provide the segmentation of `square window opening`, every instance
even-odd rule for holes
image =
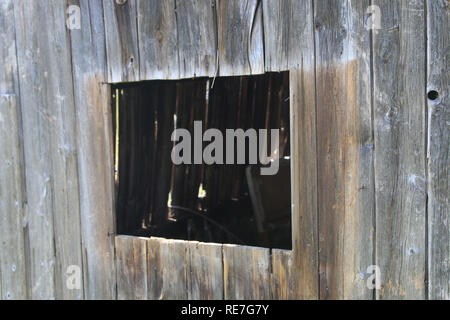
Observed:
[[[118,234],[246,245],[290,250],[292,246],[291,217],[289,71],[252,76],[225,77],[212,79],[206,78],[179,80],[158,80],[112,85],[112,101],[114,148],[114,172],[116,203],[116,226]],[[274,134],[275,130],[278,134],[278,144]]]

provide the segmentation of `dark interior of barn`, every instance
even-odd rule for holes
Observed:
[[[289,72],[252,76],[205,78],[172,81],[160,80],[123,84],[112,88],[112,107],[114,137],[116,212],[116,226],[118,234],[238,244],[285,249],[291,249],[290,153],[289,82]],[[173,164],[170,155],[175,142],[171,141],[172,131],[177,128],[184,128],[194,135],[193,121],[202,121],[203,129],[216,128],[225,134],[225,129],[279,129],[279,147],[275,152],[279,162],[279,172],[272,176],[260,175],[260,165],[236,164]],[[203,148],[209,143],[204,141]],[[246,151],[250,148],[246,142]]]

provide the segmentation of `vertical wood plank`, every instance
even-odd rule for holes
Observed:
[[[163,299],[163,267],[161,257],[161,243],[165,240],[161,238],[149,238],[147,241],[147,257],[148,291],[148,300],[159,300]]]
[[[33,34],[33,30],[37,30],[36,22],[33,17],[39,15],[38,3],[31,3],[26,9],[18,3],[15,3],[15,19],[20,86],[22,90],[21,99],[23,118],[24,152],[26,160],[26,178],[27,200],[29,211],[25,222],[28,229],[28,241],[30,250],[29,265],[30,282],[29,298],[36,299],[49,299],[55,297],[53,226],[53,213],[51,209],[50,170],[48,166],[49,160],[49,144],[48,131],[44,129],[49,123],[48,110],[43,102],[45,98],[40,96],[42,89],[39,85],[40,79],[43,75],[42,69],[43,61],[36,66],[32,64],[34,58],[38,62],[40,57],[36,55],[39,44],[37,38],[45,32],[41,26],[40,34]],[[25,56],[26,49],[35,54],[35,56]],[[20,26],[20,21],[30,21],[27,25]],[[44,156],[41,159],[40,148]],[[35,101],[34,97],[41,97]],[[34,75],[33,79],[29,75]]]
[[[298,267],[295,263],[293,252],[284,250],[274,249],[272,251],[272,263],[271,286],[271,299],[278,300],[294,300],[317,299],[317,289],[313,292],[310,287],[306,287],[302,284],[305,282],[304,277],[304,269]],[[317,287],[317,267],[314,279]]]
[[[157,238],[152,238],[148,240],[148,265],[149,283],[148,287],[149,291],[148,299],[171,300],[188,299],[187,286],[187,274],[189,267],[188,245],[186,241],[178,240],[169,240]]]
[[[23,173],[22,169],[20,133],[19,103],[15,94],[3,93],[2,87],[0,90],[0,139],[3,151],[0,157],[0,174],[2,182],[0,188],[0,277],[1,286],[0,296],[4,299],[26,299],[27,295],[26,288],[26,261],[24,248],[24,232],[23,228],[24,214],[24,206],[25,196],[23,188]]]
[[[346,48],[346,16],[347,6],[340,1],[314,1],[315,15],[314,23],[315,29],[316,53],[317,127],[317,156],[318,178],[319,242],[319,277],[320,299],[337,299],[343,296],[343,257],[344,253],[343,234],[343,228],[345,213],[344,151],[345,137],[341,133],[345,134],[344,127],[345,85],[345,70],[346,56],[343,52]]]
[[[0,89],[0,139],[2,146],[2,153],[0,157],[0,175],[1,179],[0,190],[0,281],[1,285],[0,290],[0,298],[5,300],[8,299],[27,299],[26,280],[26,260],[24,246],[24,232],[23,228],[24,214],[24,206],[25,196],[23,188],[23,177],[21,155],[21,143],[19,140],[20,120],[18,116],[20,106],[18,102],[15,94],[3,93],[3,88]],[[2,61],[0,61],[0,69],[2,69]]]
[[[178,79],[180,74],[179,71],[178,39],[175,0],[168,0],[164,1],[156,0],[137,0],[137,11],[138,31],[140,62],[140,80],[159,79]],[[181,26],[180,27],[187,28],[187,26]]]
[[[427,135],[428,145],[427,157],[428,161],[428,261],[429,282],[428,299],[450,300],[450,231],[449,188],[448,183],[450,179],[449,170],[450,146],[449,137],[450,106],[449,89],[450,80],[449,71],[450,52],[448,49],[450,45],[450,32],[449,13],[450,7],[448,1],[427,1],[427,31],[428,35],[427,88],[428,92],[435,90],[439,96],[433,100],[428,98],[428,131]]]
[[[119,300],[143,300],[147,299],[147,252],[146,239],[136,237],[122,236],[116,236],[115,240],[116,256],[117,280],[117,292]]]
[[[373,264],[373,222],[374,206],[373,169],[373,145],[371,119],[370,32],[364,29],[364,13],[370,1],[315,1],[316,75],[317,109],[317,148],[319,231],[319,255],[320,299],[347,299],[351,298],[372,299],[373,293],[366,286],[366,268]]]
[[[176,0],[176,13],[179,65],[179,78],[214,76],[216,72],[217,63],[216,58],[217,33],[216,26],[216,15],[214,6],[215,2],[210,0]]]
[[[224,281],[224,299],[231,300],[243,300],[250,299],[259,300],[270,299],[270,277],[269,273],[270,259],[269,257],[270,253],[270,249],[232,245],[223,245],[223,259]]]
[[[166,240],[161,243],[161,259],[163,267],[163,298],[166,299],[176,300],[181,299],[187,299],[187,270],[188,266],[187,245],[187,241],[177,240]]]
[[[26,199],[23,160],[23,145],[21,140],[22,136],[17,63],[14,21],[14,5],[12,0],[0,1],[0,36],[1,40],[0,45],[0,142],[2,150],[0,154],[0,176],[1,180],[0,187],[0,299],[27,299],[26,276],[26,264],[23,223],[25,216],[24,208]]]
[[[300,67],[302,60],[307,60],[313,62],[314,51],[313,28],[312,22],[313,10],[312,1],[285,0],[281,1],[263,0],[264,43],[265,67],[265,71],[282,71]]]
[[[83,297],[83,290],[68,290],[65,275],[68,266],[73,265],[82,266],[81,253],[80,219],[75,132],[75,116],[69,39],[66,27],[66,4],[59,1],[25,3],[21,2],[15,4],[15,26],[17,34],[17,43],[24,139],[28,212],[28,227],[29,231],[31,298],[37,299],[64,298],[78,299]]]
[[[373,299],[375,293],[367,287],[367,279],[371,274],[367,274],[367,268],[374,264],[374,251],[375,247],[374,236],[375,193],[374,180],[374,149],[372,115],[372,90],[370,32],[365,27],[364,23],[367,9],[371,1],[348,0],[348,57],[356,60],[347,63],[346,69],[346,89],[345,120],[346,144],[345,149],[345,195],[344,242],[344,299]]]
[[[188,243],[189,249],[189,262],[188,285],[188,300],[208,300],[210,299],[219,300],[223,299],[223,270],[222,249],[222,245],[210,243],[201,243],[194,241]]]
[[[140,59],[139,54],[136,9],[136,0],[129,0],[124,2],[124,4],[119,4],[114,0],[103,0],[104,12],[105,30],[107,55],[108,73],[108,82],[126,82],[139,80],[139,63]],[[147,15],[149,17],[154,15]]]
[[[116,295],[116,285],[114,263],[114,184],[113,149],[110,92],[109,86],[104,84],[106,80],[106,61],[105,36],[102,1],[98,0],[71,0],[70,4],[79,5],[81,9],[81,30],[72,30],[70,34],[71,38],[72,58],[75,103],[77,123],[76,135],[78,150],[77,155],[79,168],[81,223],[83,254],[83,266],[85,289],[85,299],[114,299]]]
[[[374,33],[373,47],[374,53],[374,113],[375,147],[376,219],[376,264],[380,267],[382,288],[377,294],[378,299],[425,299],[425,236],[426,214],[425,129],[425,23],[424,0],[404,1],[382,1],[378,0],[373,3],[381,8],[381,29]]]
[[[318,299],[318,243],[317,174],[316,135],[315,77],[313,66],[313,61],[302,61],[299,70],[290,70],[290,77],[291,147],[291,183],[293,258],[295,262],[292,266],[298,273],[299,286],[303,289],[295,294],[304,299]]]
[[[247,0],[237,1],[217,0],[218,51],[219,57],[219,72],[220,76],[224,76],[258,74],[264,72],[264,53],[263,40],[262,3],[257,0]]]

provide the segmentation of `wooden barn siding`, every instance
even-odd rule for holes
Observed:
[[[112,120],[110,96],[110,86],[106,84],[107,74],[107,69],[105,43],[105,29],[103,19],[103,1],[99,0],[71,0],[70,3],[81,6],[81,30],[74,30],[70,32],[72,52],[72,63],[77,126],[78,164],[80,187],[80,205],[83,263],[83,279],[86,299],[116,299],[116,283],[114,259],[114,236],[115,232],[114,213],[114,189]]]
[[[26,274],[25,231],[23,227],[25,216],[25,188],[23,160],[23,146],[21,122],[20,97],[18,78],[17,59],[14,20],[14,7],[13,0],[0,2],[0,54],[0,142],[1,146],[0,157],[0,299],[23,299],[27,298]]]
[[[449,299],[448,156],[448,86],[449,6],[446,0],[302,1],[298,0],[186,1],[157,1],[129,0],[118,6],[114,0],[68,0],[81,8],[81,30],[66,30],[66,3],[55,0],[33,2],[0,0],[0,55],[0,133],[1,143],[0,230],[0,298],[114,299],[118,298],[267,298],[340,299],[344,298],[381,299],[423,298]],[[297,155],[293,164],[293,252],[289,251],[155,239],[115,238],[110,94],[107,82],[250,74],[291,69],[292,151]],[[373,3],[381,8],[381,30],[370,32],[363,27],[367,6]],[[80,265],[83,279],[81,290],[66,290],[66,266]],[[375,292],[365,287],[368,265],[380,265],[382,289]],[[433,89],[440,93],[438,101],[426,100],[426,91]],[[256,263],[240,265],[242,257]],[[249,283],[251,290],[235,280]]]
[[[83,299],[83,288],[76,291],[67,289],[65,275],[68,265],[82,265],[81,250],[79,183],[76,137],[76,123],[71,61],[71,49],[68,32],[65,26],[65,16],[66,4],[60,1],[41,1],[25,2],[14,2],[15,23],[21,105],[23,118],[22,122],[25,160],[27,213],[23,225],[27,233],[29,283],[28,284],[29,298],[38,299]]]
[[[450,147],[450,130],[449,126],[450,116],[450,52],[449,48],[450,38],[450,5],[448,1],[439,0],[437,1],[429,1],[427,7],[427,33],[428,39],[427,48],[427,85],[426,90],[435,90],[439,93],[439,97],[436,101],[428,100],[427,117],[428,124],[427,139],[427,157],[428,225],[428,266],[428,299],[450,299],[450,232],[449,187],[450,173],[449,169]]]
[[[374,1],[381,9],[381,29],[373,36],[374,117],[375,145],[376,231],[376,263],[381,269],[382,289],[376,293],[378,299],[424,299],[426,294],[425,286],[426,256],[426,127],[426,84],[425,80],[426,52],[425,32],[426,16],[424,0],[398,1]]]
[[[371,299],[374,293],[366,287],[366,268],[373,264],[373,226],[374,204],[373,179],[373,147],[371,112],[370,34],[364,27],[364,15],[370,1],[315,1],[315,17],[316,99],[317,170],[319,259],[319,299]]]

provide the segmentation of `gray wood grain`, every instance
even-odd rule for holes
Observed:
[[[188,242],[180,240],[170,240],[158,238],[150,238],[148,241],[148,281],[149,299],[170,300],[188,299],[187,284],[187,275],[189,268],[189,263]]]
[[[188,296],[187,291],[187,272],[189,265],[187,251],[188,249],[186,241],[178,240],[166,240],[161,243],[161,259],[163,267],[163,298],[166,299],[176,300],[181,299],[187,299]]]
[[[364,13],[370,1],[315,1],[316,52],[317,132],[318,204],[319,220],[320,299],[372,299],[373,293],[366,286],[366,270],[373,262],[373,231],[374,198],[373,175],[373,145],[371,119],[370,34],[364,27]]]
[[[79,166],[78,171],[80,186],[79,190],[80,196],[81,224],[83,255],[83,269],[86,299],[114,299],[116,295],[116,285],[114,263],[114,195],[112,141],[110,91],[109,86],[104,84],[107,72],[102,0],[91,1],[83,0],[70,2],[81,7],[81,30],[72,30],[70,34],[71,40],[75,103],[77,124],[76,137],[78,148],[77,157]]]
[[[148,300],[159,300],[163,299],[163,267],[161,257],[161,244],[165,239],[153,237],[147,240],[147,257],[148,291]]]
[[[257,0],[249,0],[235,1],[217,0],[217,19],[218,41],[219,67],[219,75],[224,76],[241,75],[258,74],[264,72],[264,58],[263,35],[262,10],[262,3]]]
[[[305,58],[305,62],[301,62],[299,69],[290,70],[290,88],[291,144],[291,184],[292,218],[292,242],[293,258],[292,271],[286,271],[290,274],[298,273],[296,277],[302,290],[296,293],[292,292],[288,296],[297,295],[303,299],[318,299],[318,226],[317,191],[316,116],[315,91],[315,75],[313,67],[314,61],[309,61]],[[286,297],[285,293],[277,292],[276,297]],[[273,259],[279,259],[275,255]],[[274,274],[275,278],[279,276]]]
[[[223,272],[222,249],[222,245],[211,243],[202,243],[195,241],[190,241],[188,245],[189,251],[189,258],[188,287],[188,300],[208,300],[210,299],[219,300],[223,299]]]
[[[223,245],[223,259],[224,281],[224,299],[229,300],[243,300],[250,299],[259,300],[270,299],[270,276],[269,269],[270,265],[269,250],[270,249],[232,245]]]
[[[140,66],[140,80],[159,79],[176,79],[180,77],[179,67],[178,42],[176,11],[175,0],[160,1],[158,0],[137,0],[137,7],[138,34],[139,40]],[[187,26],[182,27],[187,28]],[[195,57],[190,58],[195,59]]]
[[[129,0],[124,2],[124,4],[119,4],[114,0],[105,0],[103,3],[104,9],[105,33],[107,53],[108,77],[108,82],[126,82],[139,80],[139,63],[140,59],[139,54],[136,9],[136,0]]]
[[[3,93],[0,90],[0,139],[2,146],[2,153],[0,157],[0,175],[1,179],[0,192],[0,278],[1,286],[0,296],[3,299],[27,299],[26,276],[26,262],[23,225],[25,217],[24,203],[25,199],[22,164],[22,145],[19,139],[20,135],[20,125],[19,110],[20,106],[16,95],[11,93]],[[3,67],[0,60],[0,68]]]
[[[375,295],[380,299],[449,299],[448,121],[449,3],[443,0],[284,1],[262,0],[179,0],[159,1],[129,0],[120,6],[115,0],[23,1],[0,0],[0,180],[0,298],[5,299],[115,299],[117,275],[120,298],[181,299],[217,298],[238,299],[339,298],[372,299],[374,292],[366,287],[367,267],[372,264],[380,266],[382,287]],[[159,239],[116,238],[118,248],[115,262],[114,194],[110,92],[109,82],[250,74],[291,69],[292,159],[293,251],[274,250],[271,259],[268,249]],[[372,2],[381,8],[381,28],[370,33],[363,25],[370,17],[365,11]],[[81,290],[68,290],[66,270],[69,265],[81,266],[83,279]],[[66,6],[73,4],[81,7],[81,30],[66,29]],[[437,90],[439,98],[425,100],[429,90]]]
[[[217,38],[215,5],[215,1],[209,0],[176,0],[176,13],[179,63],[179,78],[202,77],[208,76],[213,78],[216,73],[217,65],[216,52],[217,54]]]
[[[313,64],[314,54],[313,23],[313,1],[291,0],[276,1],[272,0],[263,0],[264,43],[265,67],[265,71],[281,71],[300,67],[302,60],[310,60]]]
[[[12,0],[0,1],[0,51],[0,143],[2,150],[0,154],[0,284],[0,299],[27,299],[26,274],[26,264],[23,223],[25,216],[25,199],[26,201],[23,160],[23,150],[20,106],[16,47],[14,21],[14,5]]]
[[[450,177],[449,166],[450,151],[449,147],[450,99],[450,77],[449,72],[450,50],[450,25],[449,21],[450,5],[448,1],[427,1],[427,34],[428,38],[427,85],[428,92],[434,90],[438,92],[439,97],[434,100],[428,99],[428,134],[427,138],[428,148],[427,154],[428,164],[427,170],[428,178],[428,264],[429,279],[428,298],[450,300],[450,236],[449,183]]]
[[[143,300],[147,299],[147,245],[147,240],[142,238],[126,236],[115,236],[116,257],[117,279],[117,292],[119,300]]]
[[[381,8],[381,29],[374,33],[373,43],[374,93],[375,167],[376,199],[376,264],[380,267],[382,289],[376,293],[378,299],[425,299],[425,270],[426,180],[425,143],[426,139],[425,98],[425,19],[424,0],[406,1],[377,1],[373,3]]]
[[[66,4],[59,1],[44,1],[46,2],[15,3],[15,24],[17,39],[18,60],[23,122],[23,133],[25,152],[26,182],[28,210],[28,217],[25,223],[28,229],[30,254],[30,297],[35,299],[64,298],[83,298],[83,290],[69,290],[66,285],[66,270],[69,265],[82,265],[81,252],[80,218],[75,131],[75,114],[69,40],[66,24]]]

